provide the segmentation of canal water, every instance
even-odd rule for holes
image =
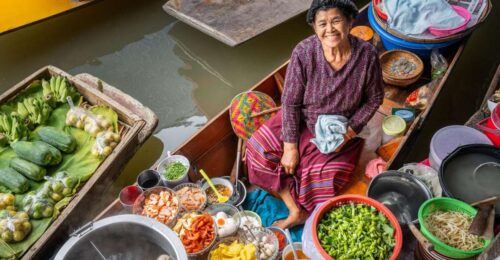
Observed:
[[[301,15],[239,46],[231,48],[167,15],[161,8],[166,0],[103,0],[81,10],[22,29],[0,37],[0,92],[4,91],[31,73],[45,65],[52,64],[72,74],[89,73],[124,91],[152,109],[159,116],[159,126],[154,134],[130,161],[116,182],[103,197],[102,204],[94,207],[102,207],[115,197],[120,187],[133,182],[138,172],[149,167],[168,150],[173,150],[227,105],[233,96],[249,88],[289,58],[294,45],[313,32],[305,22],[305,15]],[[425,159],[430,138],[437,129],[447,124],[463,124],[479,105],[500,58],[500,53],[497,48],[500,28],[498,5],[483,26],[479,28],[469,40],[464,52],[443,90],[417,139],[416,146],[407,152],[407,162]],[[366,1],[358,2],[360,8]]]

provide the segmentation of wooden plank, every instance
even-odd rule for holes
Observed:
[[[210,1],[188,0],[170,0],[162,7],[166,12],[193,27],[230,46],[236,46],[298,15],[309,8],[311,0],[255,0],[251,1],[243,0],[218,0]]]
[[[23,256],[24,259],[41,258],[48,258],[56,242],[62,242],[61,240],[66,238],[70,229],[81,225],[90,220],[90,216],[97,214],[98,209],[91,209],[84,207],[76,207],[81,203],[88,205],[92,205],[95,201],[99,201],[101,193],[114,181],[125,165],[145,139],[139,139],[139,135],[142,131],[144,137],[149,136],[154,129],[148,128],[146,133],[143,132],[146,122],[141,117],[117,101],[105,95],[96,88],[89,85],[83,81],[53,66],[46,66],[33,73],[5,92],[0,95],[0,104],[5,103],[15,97],[31,84],[33,80],[50,77],[52,75],[61,75],[67,78],[90,104],[101,104],[109,106],[117,112],[119,120],[119,124],[123,127],[122,135],[122,139],[113,151],[96,170],[91,177],[72,198],[68,205],[64,208],[59,216],[53,221],[49,227],[43,234],[31,247]],[[156,126],[157,122],[156,116],[147,117],[149,125]],[[125,94],[120,98],[123,100],[131,99],[131,97]],[[141,104],[136,101],[131,101],[127,104]],[[150,111],[148,108],[141,106],[143,110]],[[107,86],[108,91],[112,88]],[[88,219],[85,218],[86,214]]]
[[[98,1],[96,0],[21,0],[23,1],[15,0],[2,0],[0,3],[0,35],[20,29],[27,26],[61,15],[65,14]]]

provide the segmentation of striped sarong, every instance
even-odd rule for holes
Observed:
[[[325,201],[334,196],[349,182],[362,148],[363,140],[359,138],[353,139],[342,148],[339,153],[322,154],[310,140],[314,136],[304,124],[301,128],[301,133],[299,143],[299,164],[293,176],[286,174],[280,163],[283,152],[283,142],[281,137],[282,115],[280,111],[255,132],[247,142],[246,160],[250,182],[268,191],[277,192],[289,186],[294,201],[310,213],[317,204]]]

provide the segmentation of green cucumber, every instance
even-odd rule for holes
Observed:
[[[6,187],[15,193],[22,193],[26,192],[29,188],[29,183],[27,179],[22,175],[13,169],[9,168],[2,168],[4,169],[0,169],[0,184]]]
[[[11,146],[15,153],[21,158],[34,163],[41,166],[54,165],[59,164],[62,159],[62,155],[59,150],[52,146],[44,142],[38,141],[33,142],[23,141],[17,141],[19,142],[12,143]]]
[[[61,130],[54,127],[43,127],[38,130],[38,135],[41,139],[43,141],[55,147],[65,153],[71,153],[75,150],[76,146],[76,142],[74,138],[70,135]]]
[[[33,163],[18,157],[16,157],[10,160],[10,167],[18,172],[22,174],[26,177],[35,181],[39,181],[43,179],[46,174],[46,170],[43,168]]]

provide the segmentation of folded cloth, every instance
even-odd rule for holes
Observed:
[[[448,2],[444,0],[384,0],[383,5],[388,17],[387,21],[390,27],[406,35],[417,35],[425,32],[430,27],[435,27],[443,29],[447,29],[456,28],[465,22],[464,18],[457,14]]]
[[[255,189],[257,190],[248,193],[246,199],[242,205],[244,209],[252,211],[257,213],[261,217],[262,223],[264,227],[268,227],[272,225],[275,221],[288,217],[289,213],[288,209],[282,200],[276,198],[267,192],[261,189]],[[291,236],[294,242],[301,242],[302,233],[303,225],[299,225],[290,229]]]
[[[346,117],[337,115],[319,115],[317,121],[315,125],[315,138],[312,138],[310,141],[316,145],[320,152],[324,154],[328,154],[336,150],[344,141],[344,136],[347,132],[347,127],[348,121]]]

